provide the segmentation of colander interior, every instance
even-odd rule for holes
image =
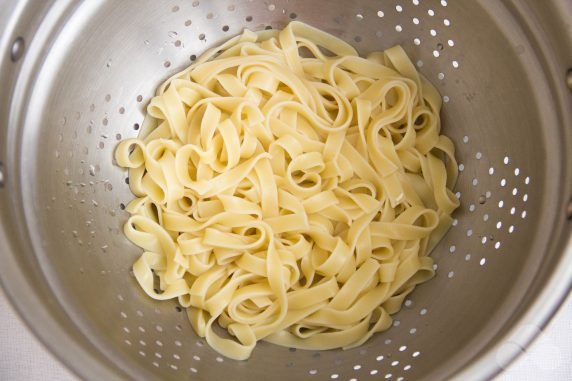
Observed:
[[[557,211],[558,185],[551,174],[562,172],[561,150],[555,113],[545,95],[549,93],[535,49],[507,9],[498,2],[441,0],[327,1],[277,0],[221,1],[133,1],[54,3],[46,12],[44,48],[31,44],[28,51],[38,57],[25,107],[24,128],[14,135],[20,160],[17,175],[22,188],[22,208],[39,270],[46,278],[60,306],[108,364],[132,379],[197,380],[227,379],[232,380],[377,380],[444,379],[460,369],[487,347],[511,319],[533,281],[532,276],[543,261]],[[260,342],[249,361],[239,362],[221,357],[193,332],[184,312],[173,302],[156,302],[145,297],[129,270],[141,251],[126,240],[121,229],[129,214],[122,210],[133,197],[126,183],[126,172],[112,163],[114,149],[119,140],[137,135],[148,101],[161,81],[190,64],[204,50],[246,29],[280,28],[291,20],[301,20],[343,38],[365,54],[401,43],[420,71],[437,87],[443,98],[442,122],[444,131],[456,143],[460,175],[455,191],[462,202],[450,231],[432,254],[436,262],[437,278],[417,288],[395,318],[392,330],[376,335],[361,347],[346,351],[307,351],[284,348]]]

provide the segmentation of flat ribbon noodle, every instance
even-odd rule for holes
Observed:
[[[255,33],[247,30],[221,45],[208,50],[189,67],[161,85],[147,107],[147,114],[138,137],[121,141],[114,152],[118,165],[129,170],[129,185],[136,198],[125,208],[131,215],[124,227],[125,236],[145,251],[133,266],[135,278],[149,297],[159,300],[176,299],[185,307],[193,329],[221,354],[241,361],[249,358],[258,340],[312,350],[356,347],[392,325],[392,317],[416,286],[434,277],[433,260],[427,255],[447,231],[459,202],[452,192],[458,173],[453,142],[441,133],[440,113],[441,99],[436,89],[420,74],[399,45],[362,59],[351,45],[301,22],[291,22],[285,29]],[[213,323],[225,328],[231,337],[223,337],[214,332]]]

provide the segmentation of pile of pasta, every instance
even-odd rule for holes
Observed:
[[[435,88],[419,73],[399,45],[361,58],[352,46],[320,30],[299,22],[292,22],[283,31],[244,32],[201,56],[196,62],[161,85],[147,107],[147,114],[138,138],[122,140],[115,151],[116,162],[129,170],[129,185],[136,197],[125,209],[131,214],[123,230],[128,238],[145,251],[132,267],[138,283],[151,298],[161,300],[177,298],[180,305],[186,308],[193,329],[217,351],[231,359],[249,359],[258,339],[289,347],[317,350],[355,347],[392,325],[392,317],[416,286],[434,277],[433,260],[427,255],[446,232],[459,202],[451,190],[458,176],[452,141],[440,132],[441,99]],[[214,323],[226,329],[227,335],[214,332]]]

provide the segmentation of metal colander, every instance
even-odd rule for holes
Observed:
[[[22,316],[44,343],[82,378],[93,380],[391,380],[486,379],[498,372],[536,336],[568,292],[572,278],[572,250],[570,246],[572,178],[572,71],[572,3],[568,0],[446,0],[314,0],[30,1],[4,0],[0,2],[0,85],[3,91],[0,106],[0,273],[5,289]],[[203,50],[247,28],[280,28],[295,18],[345,39],[364,53],[401,44],[425,76],[436,85],[443,97],[442,119],[445,133],[457,143],[460,175],[455,191],[461,200],[452,229],[432,254],[438,268],[436,278],[417,289],[395,317],[394,327],[352,350],[308,351],[284,348],[260,342],[249,361],[239,362],[221,357],[194,333],[184,313],[172,302],[155,302],[145,296],[129,271],[140,252],[120,231],[128,216],[122,209],[132,196],[126,183],[126,173],[112,163],[113,150],[119,140],[135,136],[155,88],[169,76],[190,64]]]

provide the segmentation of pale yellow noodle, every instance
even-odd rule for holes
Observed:
[[[118,165],[129,169],[130,188],[137,197],[126,207],[131,216],[123,229],[129,240],[146,250],[133,266],[134,275],[147,295],[159,300],[176,298],[187,310],[193,329],[220,353],[234,359],[248,359],[259,339],[290,347],[310,349],[352,348],[363,343],[375,333],[388,329],[407,294],[434,275],[432,259],[427,255],[450,227],[452,213],[460,204],[451,190],[458,176],[452,141],[440,133],[440,96],[433,86],[419,74],[400,46],[361,58],[349,44],[303,23],[291,22],[284,30],[256,33],[248,31],[207,52],[188,68],[163,83],[149,105],[139,138],[122,140],[115,152]],[[228,330],[229,337],[218,336],[211,327],[216,322]]]

